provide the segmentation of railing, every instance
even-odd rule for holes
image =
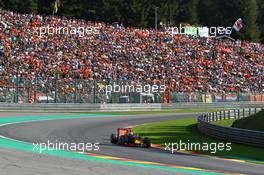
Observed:
[[[209,136],[223,140],[229,141],[231,142],[245,144],[260,147],[264,147],[264,132],[242,129],[230,127],[221,126],[213,123],[221,120],[240,119],[252,115],[260,111],[262,109],[258,108],[250,108],[246,109],[244,108],[242,109],[226,110],[204,114],[198,117],[198,129],[203,133]]]
[[[166,91],[159,89],[154,92],[153,90],[154,84],[150,89],[150,85],[145,82],[128,82],[124,81],[110,82],[104,82],[97,80],[73,79],[69,79],[45,77],[26,78],[20,77],[17,79],[13,77],[7,81],[4,78],[0,76],[0,102],[9,103],[164,103],[164,101],[170,103],[196,103],[233,102],[247,102],[260,101],[264,102],[264,93],[258,92],[243,93],[239,92],[214,93],[202,92],[175,92],[173,88],[169,91],[167,86],[163,83],[165,87]],[[156,87],[161,87],[161,85]]]
[[[157,110],[161,110],[170,109],[168,110],[177,109],[184,109],[188,112],[188,109],[205,109],[203,110],[210,109],[219,109],[242,108],[247,108],[258,107],[260,108],[264,106],[264,102],[231,102],[233,103],[227,102],[221,102],[217,103],[174,103],[170,104],[154,103],[144,104],[129,104],[131,103],[123,104],[103,104],[95,103],[97,104],[89,103],[77,104],[71,103],[73,104],[55,103],[57,104],[50,103],[38,104],[40,103],[34,104],[28,104],[6,103],[0,103],[0,110],[17,111],[38,111],[61,112],[76,112],[99,111],[140,111]]]

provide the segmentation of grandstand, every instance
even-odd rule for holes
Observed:
[[[106,94],[99,91],[105,86],[114,82],[118,84],[166,84],[168,93],[215,93],[219,94],[228,93],[253,93],[262,94],[264,90],[264,44],[254,43],[246,41],[236,42],[226,39],[205,38],[186,35],[170,35],[162,29],[157,30],[151,29],[139,29],[131,27],[125,27],[120,24],[114,25],[103,23],[52,16],[44,16],[33,14],[22,14],[1,9],[0,40],[0,69],[1,101],[22,102],[37,102],[38,94],[44,94],[55,102],[112,102]],[[47,33],[40,35],[44,28],[79,28],[80,26],[91,31],[80,36],[80,31],[69,33]],[[159,94],[161,100],[165,94]],[[93,29],[98,30],[93,33]]]

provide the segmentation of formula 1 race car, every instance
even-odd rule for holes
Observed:
[[[130,128],[118,128],[116,134],[111,134],[110,139],[111,143],[123,146],[138,147],[142,147],[147,148],[151,147],[151,143],[149,139],[149,138],[146,137],[142,139],[141,137],[136,134],[133,134],[132,129]]]

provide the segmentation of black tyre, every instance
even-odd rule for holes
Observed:
[[[122,135],[119,139],[119,145],[124,146],[125,144],[125,137],[123,136]]]
[[[151,147],[151,143],[149,138],[147,137],[146,136],[143,140],[144,147],[147,148]]]
[[[110,141],[112,144],[116,144],[116,140],[117,142],[116,137],[114,134],[113,135],[112,133],[110,137]]]

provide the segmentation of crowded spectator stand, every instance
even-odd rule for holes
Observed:
[[[60,101],[75,101],[89,102],[96,96],[98,102],[104,102],[110,99],[98,91],[98,87],[116,82],[123,84],[164,84],[168,87],[164,93],[159,94],[165,103],[171,103],[172,93],[211,93],[215,94],[234,93],[246,93],[263,94],[264,88],[264,48],[263,44],[245,41],[237,42],[227,39],[204,38],[185,35],[170,35],[162,30],[146,29],[138,29],[131,27],[125,27],[121,25],[112,25],[101,22],[95,22],[52,16],[43,16],[35,14],[22,14],[10,11],[0,10],[1,19],[0,30],[0,84],[2,93],[15,94],[14,102],[18,101],[35,103],[39,97],[45,94],[53,99],[64,99]],[[78,32],[74,34],[53,33],[40,35],[40,31],[43,27],[58,28],[76,28],[80,27],[96,29],[100,32],[91,32],[81,36]]]

